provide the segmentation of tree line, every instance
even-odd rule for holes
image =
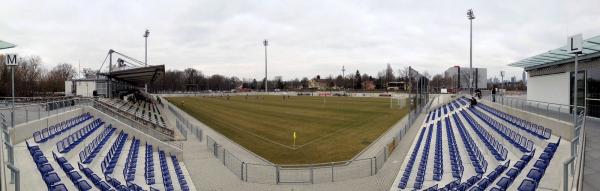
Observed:
[[[42,59],[38,56],[27,56],[19,58],[19,59],[14,71],[15,93],[15,97],[24,97],[49,96],[64,93],[64,89],[65,81],[71,79],[76,76],[77,72],[71,64],[65,63],[61,63],[51,68],[45,67],[42,63]],[[11,68],[4,64],[5,55],[0,55],[0,97],[7,97],[12,96],[11,83]]]
[[[309,90],[312,83],[320,83],[324,89],[331,90],[367,90],[366,84],[372,85],[374,89],[379,90],[386,88],[388,82],[404,81],[408,76],[408,67],[402,68],[394,71],[389,63],[386,68],[377,73],[377,75],[373,76],[366,73],[362,73],[358,70],[343,75],[339,74],[335,76],[331,75],[326,76],[316,75],[310,77],[306,77],[284,80],[282,76],[276,76],[268,80],[267,85],[269,92],[276,89],[283,90]],[[264,91],[265,79],[247,78],[240,78],[233,76],[227,76],[218,74],[208,75],[199,70],[188,68],[184,70],[169,70],[165,71],[164,75],[159,76],[155,82],[149,85],[149,90],[154,92],[167,91],[204,91],[208,90],[217,91],[229,91],[235,89],[240,89],[248,91]],[[428,73],[424,71],[424,76],[430,77]]]

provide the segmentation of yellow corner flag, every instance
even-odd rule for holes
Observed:
[[[294,130],[293,135],[293,144],[295,148],[296,137],[296,133]]]

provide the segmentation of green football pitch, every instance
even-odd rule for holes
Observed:
[[[351,159],[398,121],[408,112],[408,108],[394,104],[390,109],[390,98],[326,97],[298,96],[285,97],[281,96],[245,96],[219,97],[198,97],[169,97],[167,100],[208,126],[262,157],[276,164],[299,164],[333,162]],[[293,132],[296,132],[296,139],[294,144]]]

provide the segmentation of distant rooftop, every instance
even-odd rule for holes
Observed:
[[[16,45],[0,40],[0,49],[6,49],[15,47]]]
[[[572,62],[574,61],[574,54],[567,53],[567,45],[566,45],[559,48],[521,60],[517,62],[509,64],[509,66],[518,67],[524,68],[525,70],[538,68],[561,64]],[[584,59],[594,57],[600,57],[600,35],[594,37],[583,40],[583,52],[579,55],[580,59]]]

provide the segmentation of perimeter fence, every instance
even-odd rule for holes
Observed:
[[[193,124],[188,120],[180,113],[170,105],[168,105],[168,108],[173,114],[176,118],[176,126],[181,133],[183,137],[187,140],[188,136],[188,131],[198,139],[198,141],[202,141],[203,137],[203,132],[201,128],[196,125]]]
[[[403,126],[390,132],[393,128],[383,134],[394,133],[393,137],[385,139],[379,138],[375,142],[381,141],[386,144],[373,156],[365,158],[334,162],[311,164],[287,165],[265,164],[247,162],[239,158],[235,153],[231,152],[225,148],[208,135],[206,137],[206,143],[207,149],[211,150],[214,157],[218,159],[222,164],[243,181],[248,182],[267,184],[312,184],[341,181],[346,180],[371,176],[377,174],[387,160],[409,129],[417,120],[420,113],[431,105],[431,101],[427,100],[427,104],[423,104],[410,111]]]

